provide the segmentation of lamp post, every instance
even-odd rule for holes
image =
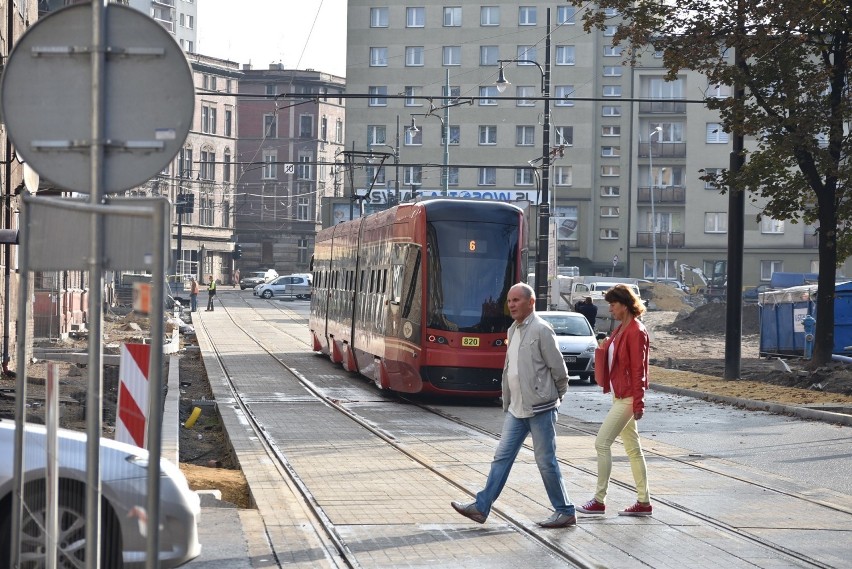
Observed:
[[[540,189],[540,197],[538,209],[538,234],[535,273],[536,310],[546,310],[547,306],[549,237],[550,208],[549,197],[549,180],[551,153],[550,144],[550,129],[551,125],[550,106],[551,31],[551,11],[548,6],[546,13],[545,62],[544,67],[533,60],[519,59],[499,60],[499,73],[496,85],[498,92],[503,93],[510,83],[505,76],[503,63],[525,63],[534,64],[539,70],[541,74],[541,92],[544,102],[543,132]]]
[[[662,131],[662,127],[658,126],[648,135],[649,145],[649,187],[650,193],[651,215],[652,249],[652,273],[653,281],[657,283],[657,260],[656,237],[656,222],[655,209],[654,186],[653,159],[653,153],[652,138],[655,134],[659,135]]]

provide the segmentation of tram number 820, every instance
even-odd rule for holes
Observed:
[[[479,337],[462,337],[462,347],[479,347]]]

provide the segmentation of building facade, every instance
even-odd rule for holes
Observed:
[[[343,147],[344,135],[344,102],[341,96],[345,87],[343,78],[311,70],[289,70],[273,63],[268,69],[252,69],[247,65],[243,68],[237,101],[239,114],[235,211],[237,238],[242,254],[237,264],[242,271],[273,268],[280,274],[308,272],[315,236],[319,226],[321,199],[340,192],[339,174],[335,164]]]
[[[731,143],[717,116],[700,101],[706,96],[730,96],[728,87],[711,85],[698,73],[684,72],[674,81],[665,81],[661,55],[649,48],[632,67],[622,49],[611,44],[619,14],[611,13],[613,26],[586,34],[574,7],[559,2],[459,1],[453,3],[350,0],[348,4],[347,91],[368,96],[349,99],[346,118],[346,149],[392,153],[399,166],[403,196],[407,187],[425,195],[446,194],[538,203],[545,127],[549,126],[550,163],[548,191],[551,208],[551,253],[558,266],[578,266],[583,274],[605,273],[642,278],[679,278],[680,264],[708,269],[727,256],[727,197],[700,179],[704,170],[727,167]],[[814,272],[819,255],[812,227],[767,219],[758,222],[759,202],[747,205],[745,223],[744,284],[766,282],[774,271]],[[380,203],[396,186],[394,166],[377,174],[369,200]],[[550,96],[550,120],[546,120],[542,95]],[[502,67],[506,88],[502,93],[496,88]],[[367,176],[351,185],[358,189],[369,183]],[[534,227],[530,258],[536,256]]]

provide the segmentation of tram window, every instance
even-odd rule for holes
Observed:
[[[374,290],[375,276],[375,270],[371,269],[370,276],[370,282],[369,291],[371,294]]]
[[[388,271],[387,269],[383,269],[382,286],[382,290],[380,291],[384,294],[387,290],[387,277]]]

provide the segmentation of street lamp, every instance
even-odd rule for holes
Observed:
[[[653,151],[652,138],[655,134],[659,135],[662,131],[662,127],[658,125],[648,137],[649,143],[649,187],[650,193],[651,215],[652,245],[652,260],[653,264],[652,271],[653,281],[657,283],[657,260],[656,237],[656,221],[655,210],[654,187],[653,158]]]
[[[498,60],[499,66],[498,78],[495,84],[499,93],[503,93],[510,84],[505,76],[504,63],[525,63],[534,64],[541,73],[541,93],[544,100],[543,135],[540,187],[540,200],[538,208],[538,233],[535,274],[536,309],[542,311],[547,309],[549,234],[550,211],[549,194],[549,183],[551,152],[550,145],[550,129],[551,125],[550,106],[551,31],[551,11],[548,6],[546,13],[545,62],[544,68],[534,60],[518,59]]]

